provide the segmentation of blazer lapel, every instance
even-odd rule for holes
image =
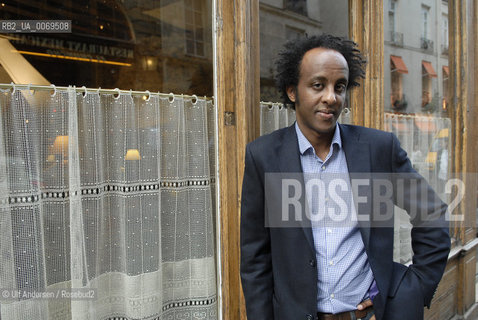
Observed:
[[[370,148],[370,143],[358,141],[360,137],[358,132],[352,132],[351,127],[344,125],[340,125],[342,143],[346,158],[350,179],[367,179],[369,184],[368,187],[362,188],[360,190],[360,196],[366,197],[368,203],[364,203],[354,206],[359,217],[359,225],[362,238],[365,247],[368,252],[369,245],[371,221],[370,221],[372,206],[372,190]],[[354,199],[356,200],[358,195],[354,194]]]
[[[290,173],[299,174],[301,180],[300,184],[302,187],[302,195],[301,197],[303,212],[304,213],[306,201],[305,194],[305,184],[302,176],[303,171],[300,158],[300,154],[296,132],[295,123],[288,128],[283,140],[279,153],[280,169],[281,173]],[[304,214],[302,214],[303,219],[300,223],[304,232],[306,238],[313,251],[315,249],[310,220],[306,219]]]

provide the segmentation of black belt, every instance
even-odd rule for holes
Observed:
[[[317,312],[318,320],[351,320],[353,319],[352,315],[355,314],[355,319],[359,320],[360,319],[365,318],[369,312],[373,311],[373,308],[374,307],[370,306],[362,310],[359,310],[344,312],[336,314],[325,313]]]

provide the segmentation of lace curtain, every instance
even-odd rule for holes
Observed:
[[[0,91],[0,289],[0,316],[2,320],[21,319],[217,319],[217,288],[216,284],[214,194],[215,182],[214,107],[211,101],[204,98],[153,94],[140,95],[122,91],[106,93],[68,88],[32,91],[24,85]],[[31,298],[15,297],[12,290],[46,292],[58,292],[58,288],[70,288],[71,294],[81,289],[94,294],[88,299]]]
[[[282,103],[264,102],[260,102],[260,135],[268,134],[278,129],[288,126],[292,125],[296,119],[294,110],[290,108],[285,108]],[[339,123],[351,123],[351,112],[347,107],[342,113],[339,118]]]
[[[264,135],[272,132],[276,130],[284,127],[289,126],[296,120],[295,115],[295,111],[290,108],[285,108],[282,103],[261,102],[260,107],[260,135]]]

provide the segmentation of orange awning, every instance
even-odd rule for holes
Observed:
[[[422,65],[425,70],[426,74],[430,77],[437,77],[437,75],[431,63],[427,61],[422,61]]]
[[[445,76],[448,77],[449,75],[449,67],[447,66],[443,66],[443,71]]]
[[[392,67],[394,70],[392,71],[396,71],[400,73],[404,73],[407,74],[408,72],[408,70],[403,60],[400,56],[396,56],[392,55],[390,57],[391,59]]]
[[[420,131],[428,133],[430,132],[434,132],[436,131],[436,127],[434,122],[433,121],[425,120],[415,119],[415,124],[419,129]]]

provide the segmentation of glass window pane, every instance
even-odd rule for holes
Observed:
[[[131,0],[123,1],[105,0],[89,1],[85,0],[71,1],[30,1],[12,0],[4,3],[0,8],[0,19],[59,19],[72,20],[72,33],[11,34],[9,41],[36,70],[51,83],[61,86],[73,85],[91,87],[114,88],[168,92],[182,90],[180,93],[213,96],[212,78],[208,78],[205,84],[199,75],[206,69],[212,71],[212,0],[189,0],[173,1],[169,0],[147,1]],[[202,58],[199,62],[189,59],[191,54]],[[182,68],[180,73],[166,72],[178,67]],[[201,88],[202,92],[194,92],[195,88]],[[13,72],[22,72],[17,67]],[[194,30],[200,30],[195,35]]]
[[[261,116],[260,133],[264,134],[291,124],[295,121],[295,110],[282,108],[283,99],[275,84],[274,76],[276,72],[275,67],[275,62],[281,49],[286,41],[303,37],[327,33],[339,36],[348,36],[348,0],[295,1],[271,0],[260,0],[260,87],[261,101],[266,102],[261,104]],[[352,118],[351,112],[346,108],[338,120],[343,123],[350,123]]]
[[[198,41],[202,41],[203,39],[203,29],[201,28],[197,28],[195,31],[196,40]]]
[[[204,53],[204,46],[202,42],[196,42],[196,53],[198,56],[202,56]]]
[[[197,26],[201,26],[202,22],[202,16],[201,12],[196,12],[194,15],[194,22]]]
[[[185,30],[186,38],[188,40],[194,40],[194,33],[192,29],[192,26],[189,26],[188,24],[188,26],[190,29]]]
[[[331,33],[338,36],[348,36],[348,0],[296,1],[271,0],[260,0],[260,70],[261,92],[261,101],[282,102],[280,94],[275,87],[274,80],[274,62],[284,43],[288,40],[299,37],[324,33]]]
[[[194,41],[192,40],[187,40],[186,43],[186,52],[189,54],[195,55],[193,54],[195,54],[194,45]]]
[[[303,15],[307,15],[307,1],[305,0],[286,0],[285,3],[285,8],[292,11]]]
[[[451,121],[448,112],[448,29],[447,22],[448,8],[445,2],[427,2],[430,6],[416,2],[391,0],[384,4],[384,121],[385,129],[396,134],[416,170],[425,177],[444,200],[448,200],[445,195],[443,186],[449,177]],[[395,248],[394,255],[395,260],[405,262],[411,259],[410,226],[406,213],[398,212],[398,221],[396,226],[398,239],[402,245]],[[431,26],[441,26],[435,29]]]

